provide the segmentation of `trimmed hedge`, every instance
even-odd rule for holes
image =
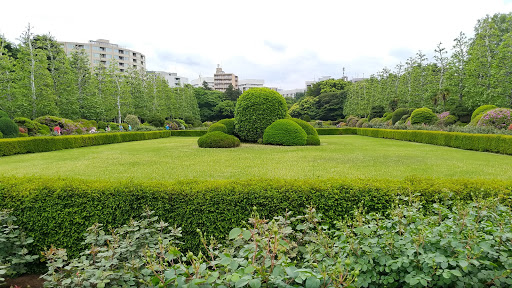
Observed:
[[[493,105],[483,105],[474,110],[476,111],[474,111],[471,116],[471,121],[473,121],[478,115],[485,114],[483,113],[493,109],[498,108],[497,106]]]
[[[5,156],[19,154],[45,152],[66,149],[100,145],[153,139],[169,137],[171,136],[171,131],[154,131],[150,132],[111,133],[106,133],[82,135],[61,136],[53,137],[33,137],[14,139],[0,139],[0,156]]]
[[[231,119],[223,119],[217,122],[217,123],[225,125],[227,129],[227,134],[234,135],[235,126],[235,122],[234,118],[229,118]]]
[[[225,133],[221,131],[214,131],[206,134],[198,138],[197,143],[200,148],[234,148],[240,146],[240,140],[234,136]],[[218,124],[224,126],[223,124]]]
[[[186,137],[199,137],[204,135],[209,131],[205,130],[172,130],[171,132],[171,136]]]
[[[437,120],[437,116],[431,109],[424,107],[423,108],[419,108],[413,111],[410,118],[411,124],[432,124]]]
[[[218,123],[213,123],[208,129],[208,133],[216,131],[219,131],[227,134],[228,132],[227,128],[224,124]]]
[[[312,204],[328,225],[353,216],[353,211],[361,208],[368,213],[374,212],[386,214],[401,197],[416,197],[427,210],[435,203],[450,200],[471,201],[481,198],[500,198],[505,204],[510,205],[512,182],[472,180],[448,180],[410,178],[404,181],[394,180],[361,179],[303,180],[260,179],[233,181],[185,181],[162,183],[145,183],[73,180],[62,178],[5,178],[0,178],[0,209],[12,209],[12,215],[18,218],[17,223],[34,241],[29,248],[32,255],[52,246],[68,249],[70,257],[77,257],[85,248],[82,243],[85,230],[95,223],[101,223],[108,227],[119,227],[142,214],[146,208],[152,209],[161,220],[183,228],[182,251],[197,251],[201,245],[195,229],[201,229],[207,239],[212,236],[221,241],[227,236],[230,230],[248,219],[253,211],[251,207],[256,207],[259,214],[267,219],[293,211],[295,216]]]
[[[401,140],[456,148],[486,152],[490,152],[503,154],[512,155],[512,136],[507,135],[487,134],[476,134],[453,132],[414,130],[400,130],[384,129],[362,128],[357,130],[358,135],[381,138]]]
[[[357,128],[316,128],[318,135],[357,135]]]
[[[265,129],[263,136],[263,144],[277,145],[292,146],[302,146],[306,145],[307,135],[303,128],[295,122],[289,119],[281,119],[277,120]]]

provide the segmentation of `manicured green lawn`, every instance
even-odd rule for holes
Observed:
[[[322,145],[314,147],[287,147],[246,144],[234,149],[205,149],[197,147],[197,138],[179,137],[90,147],[42,153],[0,157],[0,175],[73,177],[91,179],[171,181],[185,179],[217,179],[276,178],[296,179],[301,178],[321,179],[330,178],[386,178],[401,179],[411,176],[421,176],[437,178],[453,178],[512,179],[512,156],[461,150],[445,147],[351,135],[352,136],[321,136]]]

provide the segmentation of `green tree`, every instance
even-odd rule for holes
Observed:
[[[15,60],[11,56],[10,52],[7,48],[7,45],[11,45],[5,39],[4,37],[0,35],[0,111],[6,112],[10,117],[14,117],[14,97],[13,86],[14,80],[13,76]]]
[[[234,89],[233,85],[231,84],[229,84],[229,85],[225,92],[224,91],[225,96],[225,100],[226,99],[233,101],[236,101],[238,98],[242,93],[240,90],[241,89]]]

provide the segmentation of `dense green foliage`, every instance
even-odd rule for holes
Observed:
[[[130,114],[125,117],[124,121],[134,129],[138,127],[141,123],[139,119],[136,115],[135,115]]]
[[[198,138],[197,142],[199,147],[204,148],[234,148],[240,146],[240,140],[234,136],[225,133],[220,131],[213,131],[206,134]],[[221,125],[223,124],[218,124]]]
[[[205,130],[172,130],[171,133],[172,136],[191,137],[199,137],[204,135],[209,131]]]
[[[17,124],[14,121],[7,117],[4,117],[0,118],[0,131],[3,135],[4,138],[13,138],[17,137],[19,133],[19,129]]]
[[[266,128],[275,121],[279,119],[284,119],[287,115],[287,107],[285,99],[277,92],[267,88],[253,88],[244,92],[238,99],[235,111],[235,132],[240,138],[240,140],[250,142],[255,142],[262,137]]]
[[[229,119],[223,119],[217,122],[217,123],[225,125],[227,129],[227,134],[234,135],[235,125],[234,117]]]
[[[307,145],[315,146],[320,145],[320,140],[318,136],[317,130],[307,122],[300,119],[294,118],[289,119],[291,120],[298,124],[305,131],[307,135],[306,144]]]
[[[295,122],[289,119],[281,119],[274,122],[269,126],[265,130],[263,137],[263,144],[279,145],[288,146],[301,146],[306,145],[307,135],[303,128]]]
[[[411,124],[432,124],[437,120],[437,116],[436,115],[433,111],[428,108],[418,108],[413,111],[410,118]]]
[[[108,133],[80,135],[53,137],[34,137],[14,139],[4,139],[0,140],[0,156],[5,156],[19,154],[44,152],[83,147],[116,143],[154,139],[172,136],[170,131],[154,131],[152,132],[113,133]]]
[[[280,215],[287,211],[298,213],[309,205],[313,205],[324,217],[326,225],[334,226],[334,222],[349,218],[354,211],[362,208],[368,213],[374,212],[386,214],[400,197],[414,195],[428,210],[438,201],[453,200],[471,201],[476,199],[501,197],[503,201],[510,201],[512,183],[486,180],[424,180],[412,178],[406,181],[361,179],[343,180],[294,180],[262,179],[238,181],[184,181],[149,184],[130,181],[121,183],[96,180],[92,181],[32,177],[28,178],[0,178],[0,209],[10,209],[28,236],[34,239],[29,248],[31,254],[37,254],[52,245],[66,249],[73,258],[87,246],[81,245],[83,234],[93,223],[102,223],[107,227],[117,227],[129,223],[130,218],[137,217],[148,207],[153,207],[156,215],[164,221],[181,226],[183,230],[183,251],[197,251],[201,245],[195,229],[200,229],[209,237],[224,239],[233,227],[250,217],[251,211],[247,208],[255,206],[263,217],[269,218]]]
[[[1,110],[0,111],[0,118],[5,118],[3,117],[7,118],[10,116],[5,112]]]
[[[316,128],[315,130],[317,131],[318,135],[357,135],[357,129],[355,128]]]
[[[213,123],[208,129],[208,133],[216,131],[219,131],[227,134],[228,131],[226,126],[224,124],[218,123]]]
[[[471,120],[474,120],[474,118],[483,113],[493,109],[498,108],[497,106],[493,105],[483,105],[479,107],[472,113]]]
[[[397,122],[401,120],[403,116],[407,115],[411,115],[409,114],[413,112],[406,108],[398,108],[393,112],[392,119],[392,123],[393,125]]]

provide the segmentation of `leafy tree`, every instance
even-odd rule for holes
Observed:
[[[105,71],[96,69],[97,93],[92,92],[93,87],[91,71],[89,67],[89,61],[84,51],[82,50],[73,50],[70,57],[71,78],[75,91],[66,96],[62,109],[62,117],[73,119],[81,118],[101,120],[104,121],[111,118],[106,118],[104,113],[100,113],[99,111],[90,111],[91,107],[100,107],[100,102],[103,107],[108,106],[108,103],[104,102],[104,74],[97,75]]]
[[[238,98],[242,93],[240,89],[234,89],[233,85],[231,84],[229,84],[229,85],[225,92],[224,91],[225,97],[225,98],[232,101],[236,101]]]
[[[208,90],[212,90],[211,86],[210,88],[207,82],[205,81],[203,81],[202,85],[203,89]]]
[[[233,118],[234,116],[235,106],[235,102],[229,100],[225,100],[216,105],[214,109],[215,115],[217,120],[229,118]]]
[[[322,120],[335,120],[344,118],[343,109],[344,104],[346,99],[347,91],[342,91],[340,92],[333,92],[323,93],[316,97],[316,115],[315,119]]]
[[[15,59],[12,58],[8,48],[6,47],[11,44],[8,42],[0,35],[0,111],[4,111],[12,118],[14,114],[14,95],[13,86],[14,80],[13,76],[14,69]]]
[[[200,115],[201,121],[215,121],[220,119],[215,110],[215,107],[221,103],[225,96],[223,92],[213,90],[209,90],[202,88],[194,88],[193,91],[198,103],[198,107],[200,111]]]

